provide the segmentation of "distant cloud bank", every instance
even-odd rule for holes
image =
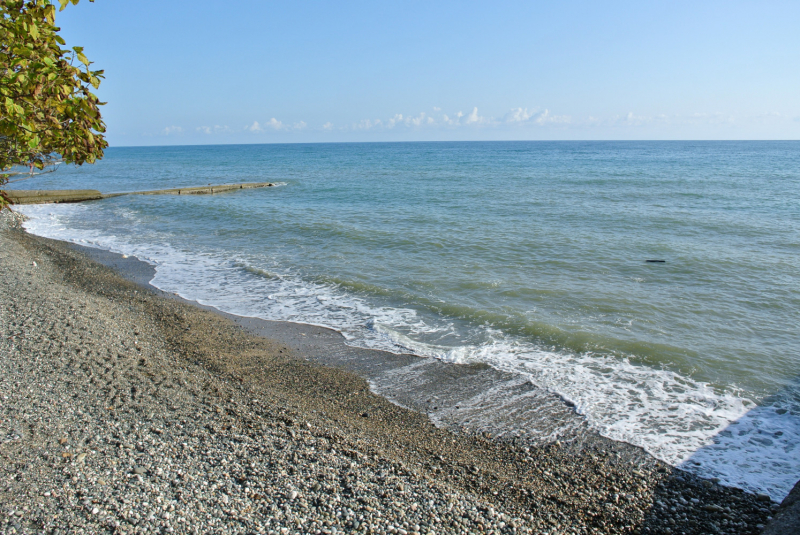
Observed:
[[[417,131],[472,129],[492,129],[499,132],[506,130],[522,132],[526,128],[545,128],[565,130],[576,129],[589,130],[593,129],[618,130],[665,126],[722,126],[746,123],[765,123],[775,121],[798,122],[800,117],[787,116],[776,112],[766,113],[751,117],[736,118],[728,114],[716,113],[698,113],[687,115],[644,115],[631,112],[605,117],[577,117],[553,114],[547,109],[520,107],[511,108],[500,117],[481,114],[477,106],[466,112],[462,110],[446,113],[438,105],[429,112],[424,111],[414,114],[397,113],[387,118],[368,118],[344,124],[337,125],[330,121],[310,126],[303,119],[289,123],[272,116],[267,120],[255,120],[238,129],[223,125],[187,127],[173,125],[165,127],[160,134],[164,136],[181,136],[191,131],[208,136],[245,134],[252,135],[296,134],[306,132],[334,135],[338,132],[342,133],[406,131],[410,133]]]

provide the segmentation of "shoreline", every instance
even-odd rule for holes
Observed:
[[[472,532],[593,533],[757,533],[771,513],[769,502],[737,489],[723,487],[660,463],[636,447],[587,434],[583,439],[531,446],[514,439],[493,440],[482,434],[435,427],[422,410],[410,411],[371,392],[366,381],[351,371],[375,365],[376,359],[359,358],[359,350],[340,343],[341,351],[332,351],[333,331],[305,325],[230,317],[173,299],[165,299],[88,258],[72,245],[1,227],[3,276],[2,290],[17,314],[3,319],[4,368],[12,370],[2,389],[46,398],[53,393],[34,386],[62,381],[70,368],[90,369],[61,394],[87,399],[105,393],[103,403],[85,405],[79,417],[96,422],[88,434],[75,427],[67,436],[81,434],[83,442],[67,439],[42,416],[33,433],[28,423],[39,413],[64,409],[63,401],[32,403],[28,398],[11,396],[2,402],[2,425],[21,431],[1,446],[3,478],[14,483],[1,489],[3,503],[24,513],[5,517],[3,529],[22,531],[36,522],[22,509],[42,500],[51,526],[63,525],[78,510],[82,524],[114,530],[139,532],[143,527],[190,532],[195,529],[243,531],[332,533],[332,528],[345,531],[452,533]],[[140,518],[125,513],[125,500],[136,501],[148,485],[156,489],[167,510]],[[118,375],[143,384],[154,384],[148,374],[164,376],[170,395],[139,386],[120,388]],[[225,482],[226,492],[197,493],[180,490],[198,480]],[[221,453],[210,462],[200,462],[203,452],[190,439],[206,444],[205,452],[224,452],[233,440],[249,454]],[[103,426],[112,417],[140,440],[110,437]],[[87,327],[58,347],[59,331],[83,321]],[[138,465],[124,469],[112,453],[131,451]],[[100,506],[117,500],[121,514],[101,516]],[[80,299],[93,303],[93,314],[80,314]],[[21,318],[33,323],[21,338],[17,332]],[[127,336],[100,336],[108,330],[127,329]],[[184,521],[170,521],[181,506],[185,509]],[[59,367],[40,365],[61,358],[68,363]],[[224,512],[231,503],[239,504],[236,516]],[[35,354],[40,366],[30,369],[30,354]],[[144,367],[126,355],[143,355]],[[189,474],[171,480],[164,472]],[[219,516],[207,513],[221,501]],[[183,468],[164,471],[170,462]],[[111,376],[103,387],[96,381]]]
[[[456,431],[490,435],[526,445],[560,442],[579,443],[587,440],[594,443],[606,442],[625,445],[625,453],[634,463],[639,456],[652,457],[639,446],[607,438],[590,429],[584,417],[576,413],[571,403],[556,394],[551,393],[513,375],[480,363],[469,365],[452,363],[408,353],[399,353],[350,345],[339,331],[330,327],[299,322],[267,320],[255,317],[232,314],[162,290],[150,284],[156,270],[153,265],[138,258],[69,242],[65,242],[91,259],[115,270],[125,279],[144,287],[160,296],[213,312],[232,321],[253,335],[279,341],[314,362],[351,371],[368,382],[372,391],[399,406],[427,415],[435,425]],[[476,406],[475,397],[486,403],[482,395],[487,391],[507,393],[511,390],[516,391],[509,407],[493,407],[499,412],[494,419],[475,414],[492,412]],[[519,431],[520,426],[536,429],[536,433],[529,437]],[[523,413],[512,418],[507,413]]]

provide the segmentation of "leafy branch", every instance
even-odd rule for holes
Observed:
[[[101,158],[107,145],[104,135],[106,129],[99,110],[102,103],[90,90],[98,88],[103,77],[103,70],[92,70],[91,63],[84,54],[83,47],[61,48],[66,45],[55,23],[56,7],[48,0],[0,0],[0,186],[8,182],[10,177],[20,173],[7,173],[16,165],[41,170],[60,161],[77,164],[92,163]],[[61,11],[70,3],[74,5],[80,0],[59,0]],[[8,197],[0,192],[0,209],[8,205]]]

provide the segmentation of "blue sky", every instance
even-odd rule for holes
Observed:
[[[681,1],[447,2],[312,2],[141,0],[130,2],[115,0],[84,1],[61,12],[56,19],[69,46],[82,45],[88,57],[107,73],[98,95],[108,103],[103,110],[111,146],[186,144],[434,140],[547,139],[800,139],[800,2]]]

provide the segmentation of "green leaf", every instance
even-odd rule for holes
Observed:
[[[45,16],[48,23],[52,25],[55,21],[55,8],[53,5],[49,5],[46,7],[46,11]]]
[[[66,162],[81,164],[102,158],[107,143],[104,138],[105,126],[99,113],[97,97],[88,92],[99,85],[102,71],[91,71],[89,61],[81,46],[65,51],[66,41],[57,33],[61,30],[55,26],[56,1],[52,0],[0,0],[0,102],[0,171],[19,165],[33,164],[40,168],[50,162],[54,154],[60,155]],[[58,0],[61,10],[70,4],[77,4],[79,0]],[[72,60],[79,60],[86,68],[75,65]],[[0,209],[5,202],[0,194]]]

